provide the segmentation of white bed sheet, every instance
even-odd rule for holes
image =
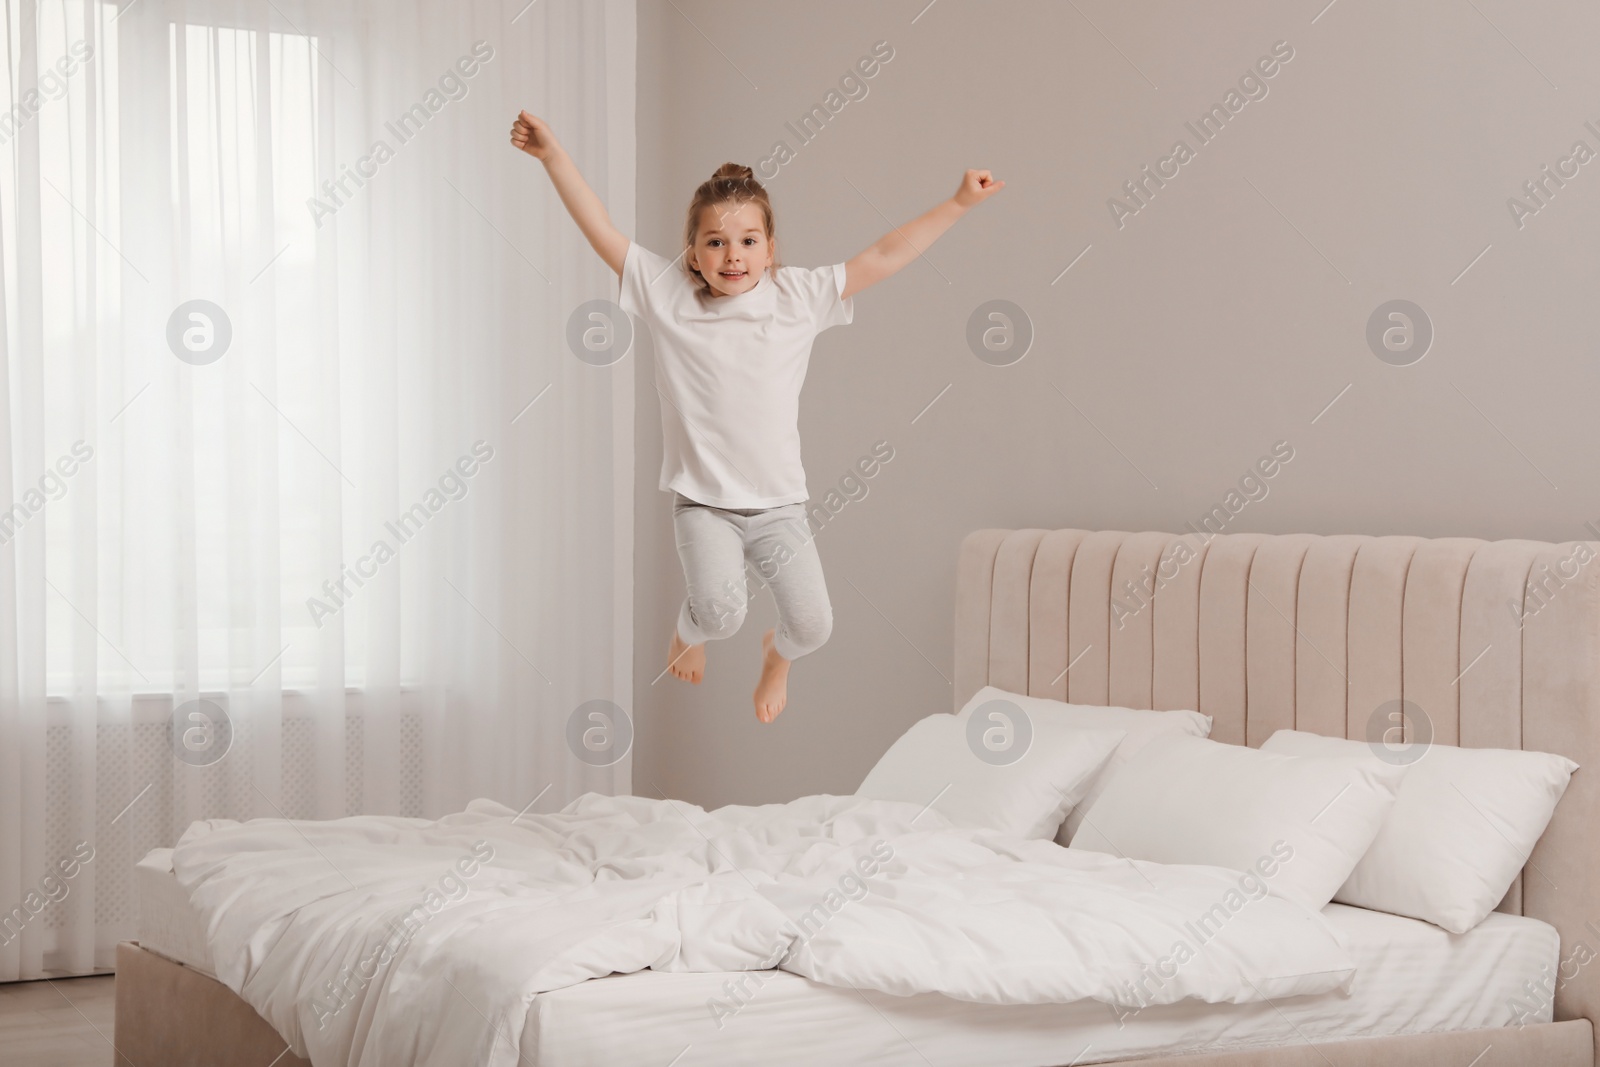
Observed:
[[[1558,964],[1559,940],[1555,929],[1536,919],[1496,913],[1463,936],[1415,920],[1330,903],[1323,913],[1347,941],[1358,966],[1354,991],[1234,1006],[1189,1002],[1153,1007],[1120,1020],[1113,1008],[1097,1003],[997,1006],[957,1001],[935,994],[901,997],[825,986],[783,971],[757,972],[765,981],[735,998],[724,985],[740,975],[648,971],[596,979],[536,997],[521,1046],[536,1067],[608,1067],[617,1063],[678,1063],[685,1066],[806,1064],[1020,1067],[1107,1062],[1142,1056],[1505,1026],[1513,1023],[1512,999],[1536,1008],[1526,1021],[1549,1022],[1552,1006],[1529,998],[1524,982],[1542,983]],[[135,869],[141,945],[208,974],[214,974],[204,934],[171,870],[171,850],[157,849]]]

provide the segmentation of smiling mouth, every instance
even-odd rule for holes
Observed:
[[[744,271],[724,271],[719,272],[720,276],[730,280],[736,280],[741,279],[746,276],[748,272]]]

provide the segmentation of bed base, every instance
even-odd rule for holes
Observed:
[[[312,1067],[309,1061],[286,1051],[286,1042],[249,1004],[217,979],[141,947],[137,942],[122,942],[117,945],[116,963],[114,1045],[121,1058],[117,1062],[166,1067]]]
[[[117,946],[115,1045],[128,1062],[176,1067],[311,1067],[311,1063],[289,1052],[279,1035],[249,1004],[217,980],[129,941]],[[1402,1063],[1410,1067],[1594,1067],[1594,1034],[1587,1018],[1515,1028],[1409,1035],[1117,1062],[1119,1067],[1381,1067]]]
[[[1510,1028],[1402,1035],[1314,1045],[1308,1044],[1117,1062],[1115,1067],[1332,1067],[1488,1067],[1594,1067],[1593,1036],[1590,1020],[1580,1019]]]

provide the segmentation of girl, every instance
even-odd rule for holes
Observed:
[[[664,440],[661,489],[674,491],[674,528],[688,589],[669,649],[668,671],[696,685],[705,672],[704,642],[728,637],[738,630],[746,613],[744,567],[749,563],[773,591],[779,624],[763,636],[763,666],[753,700],[759,721],[770,724],[785,706],[788,670],[792,661],[822,645],[831,631],[831,608],[805,512],[806,491],[798,433],[798,400],[815,334],[853,319],[853,295],[900,271],[973,207],[1005,186],[986,170],[967,170],[955,196],[887,235],[845,263],[810,270],[779,265],[772,207],[767,193],[748,167],[727,163],[697,188],[688,209],[683,250],[673,260],[649,252],[620,232],[544,121],[523,110],[513,124],[510,143],[542,162],[564,205],[596,252],[621,279],[620,307],[649,323],[654,341]]]

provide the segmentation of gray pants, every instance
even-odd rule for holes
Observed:
[[[731,637],[744,621],[748,600],[745,570],[748,563],[754,579],[771,587],[778,613],[774,644],[781,656],[792,661],[820,647],[831,634],[832,613],[819,559],[801,502],[768,509],[720,509],[674,494],[674,532],[689,591],[678,618],[677,634],[688,645]]]

